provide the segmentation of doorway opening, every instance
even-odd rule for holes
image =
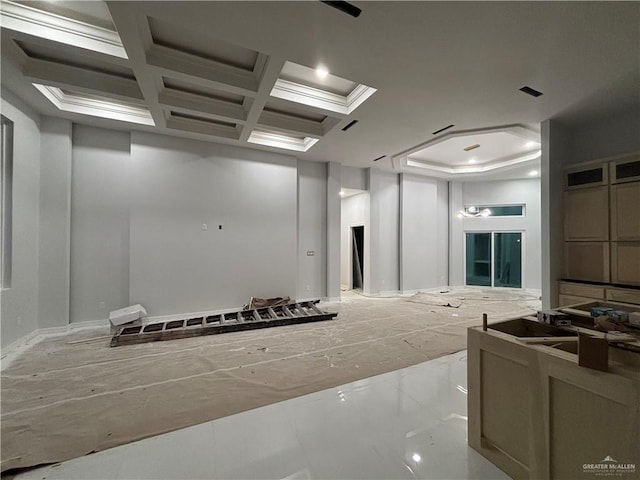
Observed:
[[[465,275],[466,285],[498,287],[522,288],[522,232],[465,232]]]
[[[362,290],[364,283],[364,226],[356,226],[351,227],[352,247],[352,284],[351,288]]]

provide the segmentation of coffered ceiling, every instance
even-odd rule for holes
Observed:
[[[378,167],[445,177],[470,176],[503,170],[519,177],[536,166],[539,147],[539,122],[554,117],[570,122],[582,121],[612,110],[640,107],[640,4],[611,2],[355,2],[363,11],[356,19],[317,1],[291,2],[162,2],[2,1],[2,84],[42,114],[65,117],[77,122],[122,129],[136,129],[289,153],[308,160],[333,161],[356,167]],[[526,85],[544,93],[536,98],[519,90]]]

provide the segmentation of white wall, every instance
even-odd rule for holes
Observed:
[[[455,240],[451,244],[450,256],[457,269],[452,278],[452,285],[464,285],[464,232],[499,231],[523,231],[523,275],[522,284],[523,288],[541,289],[541,213],[540,178],[518,180],[483,182],[451,183],[452,190],[461,192],[453,196],[450,211],[452,226],[452,235]],[[456,213],[467,205],[508,205],[510,204],[525,204],[525,217],[515,217],[457,218]]]
[[[370,289],[371,293],[395,292],[399,291],[399,227],[400,205],[400,186],[398,174],[377,169],[369,169],[370,207]]]
[[[340,296],[341,244],[341,208],[342,204],[340,195],[341,185],[341,165],[330,161],[327,165],[327,180],[326,197],[327,201],[326,206],[327,211],[326,224],[326,274],[327,278],[326,287],[326,297],[332,301],[339,300]]]
[[[40,142],[40,117],[12,93],[3,88],[1,105],[2,114],[14,123],[13,170],[12,252],[12,272],[11,287],[0,292],[1,346],[8,345],[38,328],[38,287],[39,220]]]
[[[355,167],[341,166],[341,187],[346,188],[360,190],[368,190],[369,187],[368,182],[368,174],[367,176],[368,169],[356,168]]]
[[[40,175],[40,199],[39,246],[39,289],[38,304],[40,328],[65,326],[69,323],[70,267],[71,176],[72,162],[72,125],[71,121],[49,117],[42,117],[41,126]]]
[[[326,296],[327,276],[327,163],[311,162],[298,160],[297,164],[298,182],[297,189],[298,201],[297,216],[298,246],[297,299],[303,299],[322,298]],[[312,257],[306,252],[313,252]]]
[[[73,128],[73,147],[71,193],[71,255],[70,322],[107,319],[109,311],[125,307],[129,304],[129,195],[136,184],[131,181],[130,133],[85,126],[75,124]]]
[[[541,161],[541,247],[542,263],[541,267],[542,275],[541,284],[543,309],[550,309],[558,306],[559,281],[562,275],[564,251],[563,246],[563,228],[564,223],[563,208],[563,163],[570,155],[570,135],[567,128],[555,121],[547,120],[541,124],[541,138],[542,144]]]
[[[368,276],[370,268],[370,246],[368,241],[370,232],[369,218],[370,214],[370,196],[368,192],[358,194],[348,197],[342,199],[341,212],[341,265],[340,284],[348,288],[352,288],[352,244],[351,227],[356,226],[364,226],[365,239],[364,244],[364,286],[363,291],[368,294],[369,282]]]
[[[565,139],[567,155],[561,159],[563,164],[567,165],[626,153],[640,150],[640,109],[636,107],[624,111],[611,113],[586,122],[570,126]]]
[[[408,174],[400,174],[400,290],[407,292],[447,285],[448,281],[448,186],[446,182],[427,177]]]
[[[251,296],[266,297],[285,295],[295,296],[297,288],[296,200],[297,192],[296,158],[242,148],[143,133],[133,132],[131,149],[131,176],[132,192],[131,213],[130,302],[146,305],[151,316],[238,307],[247,302]],[[202,231],[202,224],[208,224],[208,230]]]

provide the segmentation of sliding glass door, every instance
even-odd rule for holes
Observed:
[[[522,288],[522,232],[467,232],[465,236],[465,269],[466,285]]]

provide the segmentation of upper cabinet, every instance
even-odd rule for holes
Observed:
[[[609,237],[609,186],[598,186],[564,191],[564,209],[565,241],[607,241]]]
[[[612,184],[623,183],[627,182],[640,181],[640,152],[632,155],[610,162],[610,175]]]
[[[640,181],[635,182],[615,184],[611,186],[611,241],[640,241]]]
[[[635,153],[586,163],[566,169],[564,173],[564,257],[563,268],[565,280],[597,283],[602,285],[610,283],[632,289],[640,287],[640,151]],[[585,294],[561,293],[577,298]]]
[[[591,164],[574,167],[566,170],[564,179],[565,189],[570,190],[588,187],[599,186],[606,186],[609,182],[608,177],[609,169],[607,163],[589,163]]]

